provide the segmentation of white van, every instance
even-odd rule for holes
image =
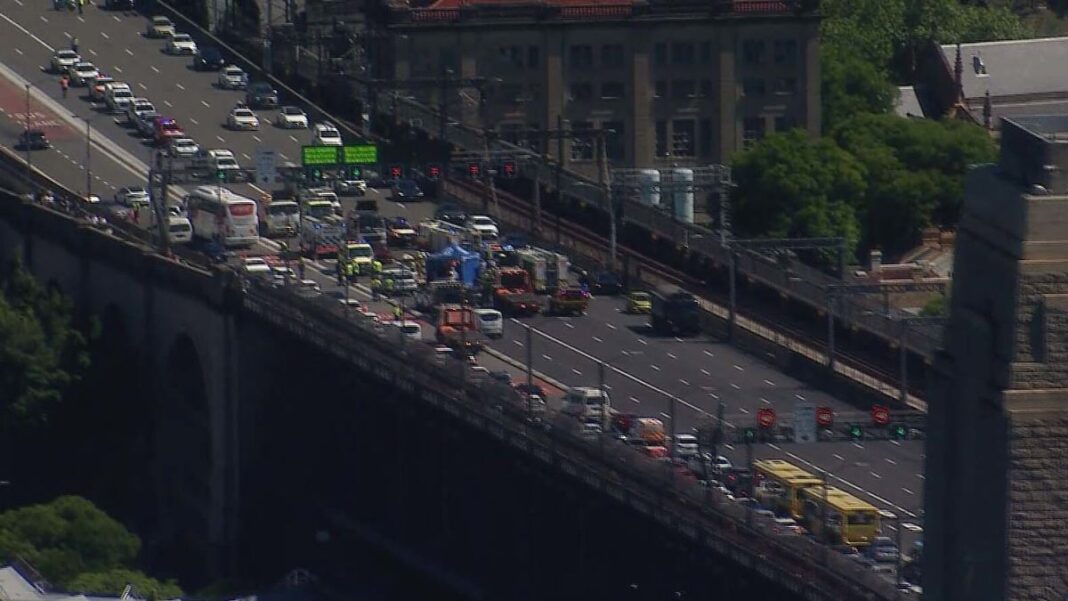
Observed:
[[[606,405],[610,405],[608,393],[593,387],[573,387],[568,390],[563,400],[562,413],[582,419],[601,419],[604,415]]]
[[[403,336],[404,336],[415,341],[422,341],[422,328],[418,322],[409,320],[399,321],[395,320],[391,322],[392,326],[398,328]]]
[[[481,332],[490,338],[498,339],[503,336],[503,317],[501,312],[493,309],[475,309],[473,312],[476,318],[475,322],[477,330]]]

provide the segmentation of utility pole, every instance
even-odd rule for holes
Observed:
[[[91,126],[90,121],[86,118],[86,155],[85,160],[86,182],[86,200],[87,202],[92,192],[92,180],[90,160],[91,158]]]
[[[30,146],[31,115],[30,108],[30,90],[31,86],[28,82],[25,86],[26,113],[25,111],[25,134],[23,142],[24,142],[25,158],[27,166],[27,172],[32,174],[32,158]]]
[[[603,129],[601,134],[596,137],[597,149],[598,173],[599,185],[603,199],[608,208],[610,223],[610,245],[608,269],[614,273],[616,269],[617,247],[617,222],[615,206],[615,200],[612,195],[609,183],[607,152],[607,140]]]
[[[484,93],[484,86],[492,80],[485,77],[453,78],[451,69],[444,68],[441,78],[420,77],[403,80],[356,77],[355,80],[366,87],[373,106],[377,107],[377,90],[392,90],[394,94],[394,121],[397,116],[397,91],[402,90],[412,90],[437,89],[441,96],[439,100],[439,138],[445,141],[447,132],[449,107],[447,98],[449,91],[454,89],[475,87],[478,91],[481,104]]]
[[[269,74],[272,73],[273,57],[273,46],[272,42],[273,30],[273,0],[266,0],[266,29],[263,42],[264,50],[264,71]]]

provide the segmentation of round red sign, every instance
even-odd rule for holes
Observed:
[[[818,407],[816,410],[816,421],[819,426],[829,426],[833,424],[834,416],[833,410],[829,407]]]
[[[881,405],[872,405],[871,411],[872,421],[878,425],[885,425],[889,423],[890,419],[890,413],[888,407]]]
[[[775,422],[775,410],[766,408],[758,410],[757,418],[760,426],[766,428],[771,427]]]

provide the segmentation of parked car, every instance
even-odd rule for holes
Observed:
[[[70,85],[75,86],[86,86],[90,80],[94,79],[100,74],[93,63],[87,62],[77,62],[68,69],[68,74],[70,81]]]
[[[154,106],[147,98],[134,98],[127,107],[126,114],[128,123],[132,124],[136,124],[139,119],[146,113],[156,111]]]
[[[107,84],[112,83],[116,80],[106,74],[98,73],[98,75],[87,83],[90,99],[93,101],[103,101]]]
[[[220,50],[213,46],[205,46],[207,47],[198,48],[194,56],[193,63],[194,69],[200,71],[217,71],[221,69],[225,66],[225,59]]]
[[[173,22],[168,18],[164,16],[153,16],[147,27],[146,36],[150,38],[166,38],[174,35],[176,31]]]
[[[75,64],[82,61],[81,56],[76,52],[70,49],[60,49],[55,51],[51,58],[50,65],[51,71],[55,73],[62,73],[66,71]]]

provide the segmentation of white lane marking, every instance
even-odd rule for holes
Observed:
[[[914,492],[912,490],[903,487],[901,490],[907,494],[912,495],[914,495]]]
[[[118,73],[123,73],[123,71],[120,67],[116,66],[113,66],[113,70]]]
[[[65,31],[64,34],[67,39],[73,39],[73,37],[71,33]]]
[[[686,386],[690,386],[690,382],[689,382],[686,380],[681,378],[680,377],[679,382]]]
[[[716,394],[712,392],[709,392],[708,395],[709,396],[714,399],[718,400],[719,398],[720,397]]]
[[[890,458],[885,458],[885,461],[890,464],[893,465],[897,465],[897,462],[894,460]]]
[[[574,329],[574,325],[570,323],[565,322],[564,326],[570,329]]]
[[[916,474],[917,477],[922,480],[925,480],[925,475],[923,474]]]
[[[743,407],[739,407],[739,411],[744,414],[748,414],[750,413],[747,409]]]
[[[671,416],[665,412],[660,412],[660,415],[666,419],[670,420],[671,418]]]
[[[595,342],[600,343],[604,342],[603,341],[601,338],[594,336],[592,338]]]
[[[616,326],[610,323],[606,322],[606,326],[610,329],[615,330],[618,328]]]
[[[883,523],[882,526],[892,531],[897,531],[896,527],[892,525],[887,523]]]
[[[677,359],[677,356],[672,353],[668,352],[667,355],[669,358],[673,359]]]
[[[805,397],[800,394],[795,394],[795,397],[800,400],[802,401],[806,400]]]
[[[84,18],[85,17],[79,16],[77,18],[80,22],[84,23],[86,22]]]
[[[126,48],[123,50],[130,56],[134,56],[134,54],[130,49]]]
[[[146,86],[142,83],[139,82],[138,85],[142,90],[146,90],[147,92],[147,86]]]
[[[258,135],[253,134],[252,137],[253,139],[259,143],[262,143],[262,139],[257,136]]]
[[[151,70],[158,74],[159,73],[160,73],[159,69],[154,66],[150,66]]]
[[[94,56],[98,56],[98,54],[95,50],[91,49],[89,49],[90,54]]]
[[[605,390],[610,391],[612,390],[612,387],[608,384],[604,384],[604,386]]]
[[[512,342],[516,345],[520,347],[523,347],[524,345],[523,343],[517,340],[513,340]]]
[[[772,403],[765,398],[760,398],[761,401],[765,404],[771,405],[770,404]]]
[[[580,370],[573,368],[570,370],[576,375],[581,376],[582,374],[582,372]]]
[[[836,460],[840,461],[844,461],[844,457],[843,457],[839,454],[834,454],[833,456]]]
[[[288,156],[283,153],[278,153],[279,157],[287,161],[289,160]]]
[[[739,371],[744,371],[744,368],[736,364],[732,366],[735,367],[733,368]]]
[[[185,87],[181,84],[176,82],[176,87],[181,90],[185,90]]]
[[[220,142],[225,142],[224,138],[218,135],[216,135],[217,140]]]
[[[550,361],[553,359],[548,355],[546,354],[542,354],[542,358],[543,358],[546,360]]]
[[[900,442],[896,440],[892,440],[890,441],[893,445],[897,446],[901,446]]]
[[[637,404],[640,404],[640,400],[633,396],[630,396],[629,399],[633,402]]]
[[[20,56],[25,54],[18,48],[14,48],[15,52],[19,54]]]
[[[773,450],[781,451],[781,448],[773,443],[767,443],[767,444],[769,447],[775,449]]]
[[[201,103],[204,107],[209,108],[210,108],[210,104],[203,100],[201,100]]]
[[[289,135],[289,138],[295,143],[299,143],[299,140],[295,137],[293,135]]]
[[[650,367],[654,370],[659,372],[660,370],[661,372],[661,368],[654,364],[650,364]]]
[[[852,444],[855,448],[863,450],[865,448],[860,443],[854,442]]]
[[[113,14],[112,18],[117,22],[121,22],[121,20],[118,16],[114,16]]]
[[[775,384],[774,382],[767,379],[766,380],[765,378],[764,383],[770,386],[775,386]]]
[[[105,32],[101,31],[101,36],[105,38],[106,39],[110,39],[110,35],[109,37]]]
[[[741,390],[740,386],[734,383],[731,383],[731,387],[737,390]]]
[[[646,345],[649,343],[643,339],[640,338],[636,340],[642,345]]]
[[[890,507],[902,514],[915,519],[917,516],[908,510],[895,504],[848,481],[830,472],[827,476],[836,480],[859,492],[868,496],[873,499]],[[821,471],[825,471],[817,465],[802,458],[791,452],[786,452],[787,456],[807,466]]]
[[[194,118],[190,117],[189,120],[189,121],[195,125],[199,125],[199,121]]]
[[[869,474],[875,478],[877,479],[881,479],[881,476],[878,474],[872,471],[870,471]]]
[[[251,156],[246,153],[241,153],[243,157],[247,160],[251,160]]]
[[[703,375],[707,376],[711,376],[711,375],[709,371],[703,368],[700,369],[700,370]]]
[[[14,0],[17,5],[22,6],[23,6],[23,2],[20,0]]]
[[[727,444],[722,445],[729,450],[733,451],[735,448],[733,445]]]
[[[704,350],[703,353],[709,357],[712,358],[716,357],[715,356],[714,354],[707,350]]]
[[[42,22],[48,23],[48,19],[45,16],[41,15],[40,18]]]
[[[168,101],[169,100],[164,100],[163,103],[169,107],[173,107],[173,104]]]
[[[54,52],[55,48],[48,44],[28,30],[4,14],[0,12],[0,18],[2,18],[10,24],[46,48],[50,51]],[[44,16],[40,16],[41,20],[47,23],[48,21]]]

